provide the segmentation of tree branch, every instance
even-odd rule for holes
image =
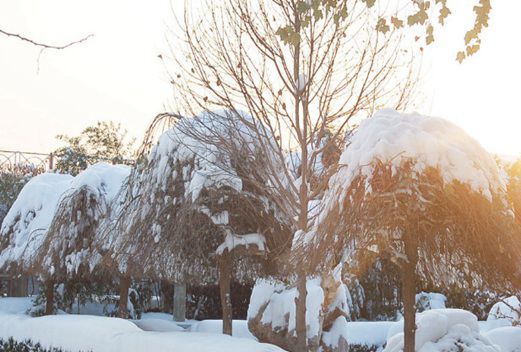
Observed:
[[[7,32],[1,29],[0,28],[0,33],[10,37],[14,37],[38,47],[42,48],[43,49],[51,49],[60,50],[65,49],[76,44],[78,44],[83,42],[87,40],[91,37],[95,35],[94,34],[90,34],[78,40],[70,42],[66,44],[62,45],[54,45],[43,43],[37,42],[31,39],[19,34]]]

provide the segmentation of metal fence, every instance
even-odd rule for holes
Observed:
[[[0,171],[6,171],[16,173],[38,173],[53,170],[55,165],[55,157],[52,152],[48,154],[31,152],[0,150]]]
[[[57,164],[60,159],[61,158],[53,153],[24,152],[20,151],[0,150],[0,171],[19,174],[31,174],[36,175],[40,173],[54,170],[59,165]],[[130,159],[124,159],[112,160],[88,155],[90,163],[99,162],[116,163],[120,163],[133,166],[136,160]]]

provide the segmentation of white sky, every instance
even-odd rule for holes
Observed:
[[[85,127],[99,120],[111,120],[119,122],[140,140],[147,125],[156,114],[165,110],[171,91],[163,66],[157,55],[166,49],[165,28],[173,19],[170,0],[23,0],[11,1],[1,0],[0,5],[0,28],[11,32],[22,33],[37,40],[61,44],[94,32],[95,37],[80,45],[61,51],[46,50],[41,56],[39,74],[37,70],[38,49],[14,39],[0,36],[0,149],[49,152],[57,146],[56,134],[77,134]],[[521,52],[517,17],[521,10],[521,1],[492,0],[491,26],[482,37],[484,43],[481,52],[461,65],[454,60],[457,51],[462,48],[464,31],[472,18],[467,5],[465,13],[456,13],[438,36],[435,45],[427,48],[424,61],[427,74],[423,86],[424,103],[418,107],[419,112],[444,117],[460,125],[491,151],[509,155],[521,154],[521,115],[517,107],[521,91],[518,87],[521,81]],[[184,0],[172,0],[173,10],[180,14],[184,4]],[[474,1],[464,0],[469,5]]]

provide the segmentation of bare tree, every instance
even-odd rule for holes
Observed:
[[[416,80],[412,56],[399,47],[403,37],[398,29],[391,29],[384,35],[375,28],[378,16],[361,1],[342,1],[333,7],[324,2],[308,2],[292,0],[239,1],[228,0],[221,3],[210,3],[194,18],[188,7],[181,22],[182,37],[172,44],[174,68],[171,72],[171,80],[175,90],[174,110],[185,116],[196,116],[202,111],[209,112],[218,109],[226,109],[233,112],[263,140],[269,134],[275,136],[273,143],[263,145],[265,155],[272,155],[272,163],[258,171],[267,182],[261,186],[263,191],[275,202],[294,233],[307,233],[314,216],[310,208],[323,192],[327,184],[328,176],[334,168],[321,167],[321,155],[331,144],[341,140],[355,118],[364,118],[383,105],[404,109],[409,102]],[[298,292],[296,332],[299,341],[294,350],[306,351],[306,260],[296,264]],[[233,150],[234,142],[220,139],[218,148]],[[197,138],[206,139],[196,133],[202,129],[186,125],[187,132]],[[299,157],[288,159],[288,153],[292,149]],[[202,123],[195,117],[191,122],[192,126]],[[318,173],[320,182],[310,182]]]

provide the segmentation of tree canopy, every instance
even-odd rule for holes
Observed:
[[[86,169],[88,165],[91,165],[99,161],[105,161],[117,164],[124,163],[131,163],[130,159],[132,155],[134,139],[127,138],[127,131],[118,124],[111,121],[98,121],[96,125],[87,127],[77,136],[58,135],[57,138],[66,144],[53,152],[57,157],[56,169],[61,172],[76,175],[81,171]]]

